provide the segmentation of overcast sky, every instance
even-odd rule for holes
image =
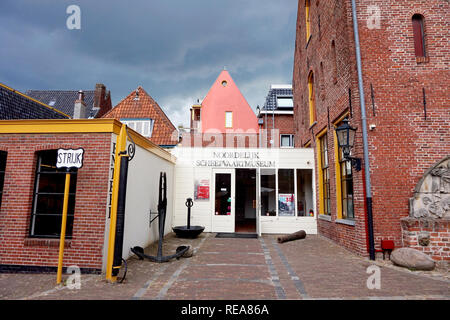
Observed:
[[[40,0],[0,0],[0,82],[23,92],[29,89],[52,90],[93,90],[96,83],[104,83],[111,92],[113,107],[140,84],[156,100],[176,126],[180,124],[189,125],[189,107],[199,99],[203,99],[224,66],[229,72],[252,108],[264,103],[270,84],[291,83],[295,40],[295,28],[298,0],[140,0],[126,1],[88,0],[84,1]],[[67,6],[77,4],[81,10],[81,30],[69,30],[65,24],[70,15],[66,13]]]

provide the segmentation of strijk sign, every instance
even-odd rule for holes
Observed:
[[[56,164],[57,168],[69,168],[73,167],[77,168],[81,168],[83,164],[83,159],[84,151],[83,147],[78,149],[58,149],[57,154],[57,160]]]

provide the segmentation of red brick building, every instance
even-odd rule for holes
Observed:
[[[71,170],[66,234],[64,254],[64,267],[76,265],[84,272],[96,272],[105,271],[108,251],[108,241],[112,199],[117,139],[123,124],[113,119],[54,120],[0,120],[0,272],[55,271],[58,263],[62,210],[66,169],[56,167],[57,149],[84,149],[82,168]],[[136,245],[144,247],[156,240],[159,234],[148,225],[148,211],[156,211],[158,202],[158,180],[160,172],[168,172],[168,209],[172,210],[173,180],[175,158],[168,152],[132,130],[128,130],[128,143],[135,143],[136,156],[130,163],[128,170],[127,196],[126,201],[127,214],[123,242],[123,259],[128,258],[132,254],[130,248]],[[170,230],[171,217],[168,217],[166,232]]]
[[[38,204],[43,198],[36,199],[37,209],[33,210],[36,197],[35,183],[39,170],[38,159],[50,150],[55,150],[59,148],[77,148],[82,146],[87,154],[95,155],[86,158],[82,169],[78,173],[76,178],[72,178],[76,184],[77,191],[73,190],[69,191],[76,194],[76,201],[79,205],[74,212],[69,212],[68,221],[68,233],[71,238],[66,241],[65,262],[69,265],[76,264],[85,269],[94,270],[101,270],[105,229],[105,214],[107,207],[108,185],[111,142],[111,134],[105,133],[83,133],[75,134],[71,133],[58,135],[28,134],[0,134],[0,149],[7,154],[5,175],[1,207],[0,224],[3,228],[0,237],[0,265],[11,270],[24,270],[23,265],[45,267],[58,265],[58,256],[59,238],[53,235],[59,230],[57,225],[60,221],[54,223],[48,216],[41,216],[43,208]],[[49,202],[54,202],[53,198],[58,197],[56,201],[60,203],[61,197],[55,196],[51,199],[47,196]],[[59,205],[47,204],[48,211]],[[13,178],[20,176],[21,180]]]
[[[356,9],[362,66],[361,70],[364,89],[368,153],[373,204],[373,224],[375,249],[379,250],[381,240],[393,240],[396,247],[413,244],[403,242],[401,219],[408,217],[410,212],[409,199],[414,195],[414,189],[426,170],[450,154],[450,101],[449,97],[450,77],[449,65],[450,61],[448,40],[450,27],[450,6],[448,1],[375,0],[371,2],[356,0]],[[337,147],[335,128],[341,124],[344,118],[348,118],[351,126],[357,128],[355,145],[351,156],[363,159],[363,121],[361,113],[355,38],[352,14],[352,0],[337,1],[300,0],[298,4],[298,12],[293,80],[296,146],[314,148],[316,157],[317,207],[319,211],[318,227],[321,234],[362,255],[368,255],[368,241],[364,168],[367,164],[363,162],[361,171],[356,171],[348,162],[344,161]],[[438,248],[429,247],[426,251],[436,260],[450,260],[448,238],[443,237],[448,241]],[[438,233],[430,229],[432,235]]]
[[[294,121],[292,85],[287,85],[271,85],[264,106],[259,110],[258,117],[258,122],[260,126],[261,133],[264,137],[261,147],[274,147],[291,148],[295,146],[294,139]]]

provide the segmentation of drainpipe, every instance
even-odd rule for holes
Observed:
[[[371,191],[370,168],[367,132],[365,99],[363,82],[361,58],[359,37],[357,17],[356,4],[356,0],[351,0],[352,6],[352,11],[354,35],[355,41],[356,57],[358,77],[358,84],[360,96],[361,117],[363,138],[364,160],[366,196],[367,221],[368,225],[369,245],[369,254],[371,260],[375,260],[374,236],[373,231],[372,199]]]

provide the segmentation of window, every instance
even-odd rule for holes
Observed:
[[[309,98],[308,96],[309,111],[310,123],[310,127],[316,120],[316,115],[315,100],[314,95],[315,97],[314,84],[314,75],[311,71],[308,77],[308,90]]]
[[[291,97],[277,97],[277,107],[280,108],[293,108],[293,98]]]
[[[337,72],[338,74],[337,67],[337,58],[335,41],[333,40],[331,44],[332,63],[333,68],[332,73],[333,71],[333,83],[337,83]]]
[[[343,159],[343,152],[340,147],[335,156],[337,160],[336,171],[338,196],[340,204],[340,207],[338,211],[338,217],[345,219],[354,219],[354,209],[353,186],[353,174],[352,170],[351,161]],[[335,142],[335,148],[338,149],[337,145],[337,140]],[[342,123],[338,123],[335,127],[339,127]],[[336,133],[335,135],[335,140],[337,138]]]
[[[232,207],[231,200],[232,202],[231,193],[231,174],[227,173],[216,173],[215,180],[215,215],[231,215],[231,205]]]
[[[0,208],[1,206],[3,191],[4,181],[6,165],[7,156],[7,152],[3,151],[0,151]]]
[[[306,30],[306,41],[308,42],[311,35],[310,17],[310,0],[306,0],[305,3],[305,16],[306,24],[305,22]]]
[[[231,112],[225,112],[225,128],[232,128],[233,126],[233,113]]]
[[[57,150],[39,151],[37,162],[34,193],[32,210],[30,232],[30,236],[54,238],[58,238],[60,234],[62,216],[65,182],[66,169],[56,169]],[[66,237],[70,239],[72,235],[75,204],[75,197],[77,177],[77,168],[71,168],[69,172],[71,173],[67,218]]]
[[[327,134],[325,134],[319,138],[319,150],[320,179],[321,179],[319,187],[320,187],[320,200],[321,214],[331,215],[330,202],[330,181],[329,172],[328,151]]]
[[[276,216],[276,173],[275,169],[261,169],[261,216]]]
[[[297,189],[297,216],[314,216],[313,203],[312,197],[313,193],[312,186],[312,170],[306,169],[296,169]]]
[[[281,135],[280,136],[280,146],[283,147],[294,147],[294,135],[290,134],[283,134]]]
[[[154,120],[152,119],[131,119],[123,118],[125,119],[120,119],[121,122],[140,134],[145,137],[150,138],[152,135],[152,133],[154,125]]]
[[[414,43],[415,53],[416,57],[426,57],[425,43],[424,24],[424,18],[423,16],[419,14],[415,14],[412,18],[413,31],[414,37]]]
[[[295,192],[294,186],[295,182],[294,178],[294,169],[278,169],[278,208],[279,216],[295,216],[295,196],[294,192]]]
[[[193,113],[194,111],[193,118],[194,116],[194,121],[200,121],[200,114],[201,110],[197,108],[198,109],[194,109]]]

